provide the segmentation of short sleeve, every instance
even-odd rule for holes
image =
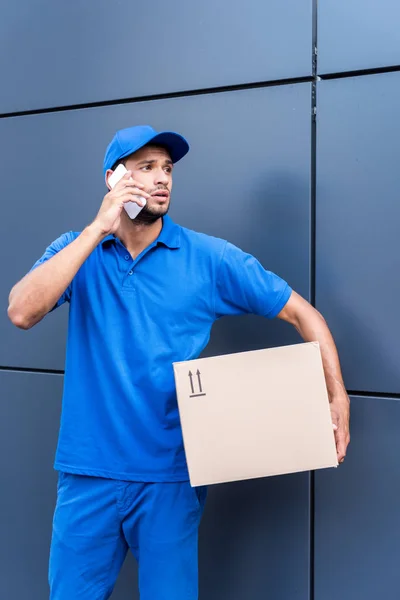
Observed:
[[[73,232],[69,232],[63,234],[57,239],[49,245],[40,259],[36,261],[36,262],[30,270],[31,272],[39,266],[43,264],[68,245],[79,235]],[[59,307],[66,302],[69,302],[71,297],[71,283],[56,304],[52,310]]]
[[[216,317],[245,314],[255,314],[272,319],[280,313],[290,298],[292,290],[286,282],[275,274],[265,269],[256,258],[227,242],[222,257],[217,278],[215,306]]]

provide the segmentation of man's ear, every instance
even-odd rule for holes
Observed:
[[[109,177],[112,175],[113,171],[110,169],[108,169],[105,174],[105,182],[108,189],[111,190],[111,188],[108,182]]]

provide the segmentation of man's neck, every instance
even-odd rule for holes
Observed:
[[[163,223],[161,218],[157,219],[154,223],[144,223],[136,220],[132,221],[128,216],[123,214],[121,217],[121,222],[120,226],[115,234],[125,246],[133,258],[135,258],[157,239],[162,229]]]

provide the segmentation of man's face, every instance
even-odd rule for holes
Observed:
[[[124,161],[127,169],[132,171],[132,178],[136,181],[144,185],[144,191],[150,194],[146,205],[135,219],[136,221],[153,222],[167,213],[170,205],[170,196],[172,188],[172,176],[173,164],[170,156],[167,150],[161,147],[148,145],[142,148],[130,156]]]

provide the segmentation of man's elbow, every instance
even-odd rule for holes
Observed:
[[[20,329],[25,330],[29,330],[36,322],[22,311],[20,310],[11,302],[8,307],[7,313],[10,320],[13,325]]]
[[[310,305],[309,306],[307,311],[301,312],[297,315],[297,322],[295,325],[297,329],[302,328],[306,326],[311,326],[315,328],[327,327],[327,323],[324,317],[317,309]]]
[[[315,307],[314,309],[314,313],[321,322],[325,325],[327,325],[327,322],[325,318],[322,314],[323,313],[319,312]]]

